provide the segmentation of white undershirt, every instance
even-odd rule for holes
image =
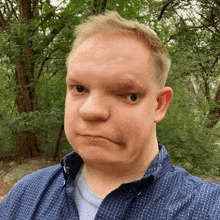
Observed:
[[[100,205],[103,200],[103,199],[97,196],[91,192],[82,174],[82,169],[80,169],[77,174],[76,176],[75,183],[75,189],[73,193],[73,197],[77,207],[80,219],[81,220],[90,220],[94,219]]]

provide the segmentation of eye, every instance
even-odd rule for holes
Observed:
[[[135,102],[139,99],[140,95],[139,94],[131,93],[132,94],[124,95],[120,95],[120,96],[125,98],[132,102]]]
[[[72,89],[74,91],[78,93],[80,93],[84,92],[85,88],[84,87],[80,85],[75,85],[77,86],[73,86]]]
[[[139,97],[139,95],[137,94],[130,94],[125,97],[133,102],[137,101]]]

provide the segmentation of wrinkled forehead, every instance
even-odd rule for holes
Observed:
[[[76,68],[77,63],[79,63],[84,61],[88,62],[89,60],[94,61],[100,64],[100,65],[108,63],[114,65],[121,64],[125,64],[131,62],[142,62],[146,63],[147,61],[151,66],[153,63],[151,60],[151,51],[145,43],[137,38],[136,36],[132,35],[123,34],[118,32],[110,34],[108,33],[106,34],[101,32],[91,36],[82,43],[74,53],[70,56],[69,63],[70,64],[73,62]]]
[[[112,57],[119,54],[120,52],[120,56],[123,56],[138,55],[134,52],[138,51],[143,52],[143,48],[145,48],[145,52],[149,53],[149,48],[140,40],[134,35],[128,35],[116,32],[117,33],[107,34],[101,32],[91,36],[87,39],[78,47],[73,56],[74,57],[80,54],[83,54],[83,56],[92,54],[93,56],[93,50],[95,50],[101,54],[104,55],[108,53],[108,57],[109,55],[109,50],[111,51]],[[97,52],[96,56],[99,54]]]
[[[89,38],[82,43],[71,57],[70,56],[68,67],[68,74],[78,73],[82,74],[89,71],[96,72],[97,76],[100,73],[109,74],[110,72],[112,77],[117,75],[112,73],[120,73],[127,76],[127,82],[131,81],[130,79],[136,75],[141,75],[150,74],[153,78],[153,63],[151,59],[151,52],[145,44],[134,36],[123,34],[117,33],[113,35],[99,33]],[[139,81],[143,83],[144,77],[138,77],[141,79]]]

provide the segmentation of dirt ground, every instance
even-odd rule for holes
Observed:
[[[6,163],[8,162],[3,162],[1,163],[0,172],[0,202],[2,201],[4,197],[10,190],[18,180],[19,180],[28,174],[38,170],[58,163],[58,162],[43,158],[30,158],[32,159],[27,159],[22,162],[22,164],[18,164],[20,163],[13,161]]]
[[[3,200],[4,196],[8,193],[15,183],[26,175],[33,172],[45,167],[46,167],[59,163],[59,161],[55,162],[49,159],[41,158],[32,158],[23,161],[21,165],[17,162],[12,161],[7,163],[8,162],[1,162],[0,173],[0,202]],[[207,181],[211,181],[220,183],[220,177],[211,176],[207,175],[197,175],[201,178]]]
[[[2,200],[5,195],[5,193],[6,195],[8,191],[9,193],[9,191],[12,187],[12,185],[10,185],[5,182],[0,178],[0,201],[2,201]]]

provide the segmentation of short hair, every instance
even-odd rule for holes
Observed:
[[[111,11],[106,13],[95,16],[90,16],[87,21],[75,27],[75,40],[72,49],[68,55],[66,64],[68,65],[71,56],[83,42],[91,36],[97,33],[104,31],[104,33],[111,33],[115,31],[123,33],[130,35],[134,35],[141,40],[147,45],[151,52],[153,65],[154,65],[154,78],[158,87],[162,88],[165,84],[168,72],[170,68],[171,62],[167,51],[164,47],[162,43],[156,34],[150,29],[136,21],[128,20],[123,18],[116,12]]]

